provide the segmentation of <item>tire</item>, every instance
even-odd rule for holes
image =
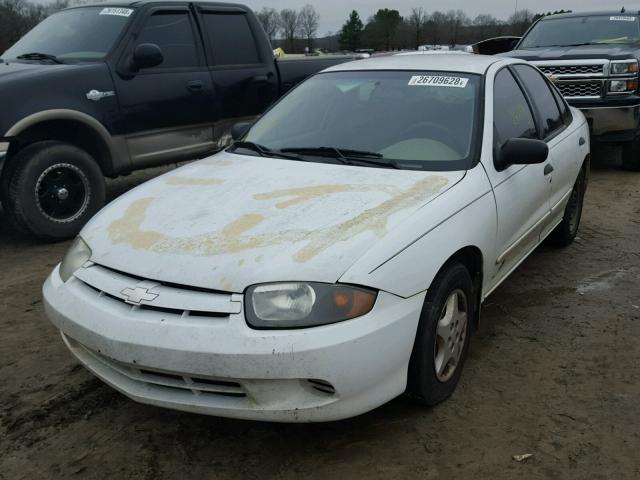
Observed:
[[[640,140],[636,140],[623,144],[622,151],[622,165],[624,169],[632,171],[640,171]]]
[[[577,235],[579,229],[587,184],[587,176],[586,169],[582,168],[579,174],[564,212],[563,218],[560,224],[553,230],[549,236],[550,243],[559,247],[564,247],[570,245],[574,240]]]
[[[431,406],[438,404],[452,395],[459,381],[467,354],[472,330],[472,323],[477,306],[471,277],[467,269],[461,263],[453,263],[444,268],[437,276],[428,292],[421,314],[418,328],[409,366],[407,394],[422,403]],[[450,325],[457,318],[452,315],[458,309],[457,326],[453,326],[452,340],[449,341],[446,325]],[[446,352],[453,352],[453,358],[448,362],[443,361]],[[453,349],[447,348],[445,344],[454,345]],[[457,301],[457,308],[451,303]],[[450,322],[445,320],[451,318]]]
[[[91,217],[103,206],[105,199],[105,183],[103,175],[97,163],[87,152],[73,145],[55,141],[43,141],[29,145],[15,155],[12,159],[2,191],[2,204],[11,224],[18,230],[48,241],[62,240],[74,237]]]

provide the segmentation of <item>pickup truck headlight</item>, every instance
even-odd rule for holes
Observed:
[[[297,328],[324,325],[351,319],[364,315],[371,311],[377,297],[377,292],[369,289],[344,285],[307,282],[287,282],[252,286],[247,290],[245,301],[247,321],[250,326],[263,329],[268,328]]]
[[[611,64],[610,74],[614,75],[621,75],[637,73],[639,71],[638,66],[638,62],[635,60],[629,60],[631,61],[613,62]]]
[[[81,237],[77,237],[65,255],[60,265],[59,272],[61,279],[65,282],[71,278],[71,276],[89,260],[92,254],[91,250]]]
[[[632,80],[611,80],[609,83],[609,93],[630,93],[636,91],[638,88],[638,79]]]

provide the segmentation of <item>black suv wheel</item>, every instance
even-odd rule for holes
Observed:
[[[19,230],[46,240],[60,240],[75,237],[82,227],[104,204],[105,196],[105,184],[103,174],[94,159],[85,151],[71,144],[54,141],[42,141],[30,145],[22,150],[11,160],[2,200],[3,206],[12,224]]]

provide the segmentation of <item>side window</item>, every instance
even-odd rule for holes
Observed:
[[[147,19],[137,39],[136,44],[149,43],[157,44],[162,50],[164,61],[156,68],[178,68],[195,67],[199,65],[197,48],[189,12],[158,11]]]
[[[494,86],[494,139],[495,147],[499,149],[503,146],[506,141],[512,138],[529,138],[533,139],[537,138],[537,131],[535,125],[534,119],[529,106],[523,93],[508,69],[503,69],[496,76]]]
[[[235,14],[213,13],[203,12],[204,25],[207,31],[213,54],[213,64],[217,66],[256,64],[260,63],[257,47],[245,14]]]
[[[555,86],[552,86],[551,89],[554,96],[560,109],[561,115],[563,120],[566,125],[570,124],[572,119],[572,115],[568,106],[566,102],[559,91]]]
[[[514,68],[524,85],[530,96],[533,100],[540,116],[543,128],[542,137],[545,138],[551,135],[564,125],[564,121],[562,117],[555,99],[553,95],[547,79],[542,76],[536,69],[527,65],[516,65]]]

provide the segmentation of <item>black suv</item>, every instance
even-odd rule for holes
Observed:
[[[276,61],[269,40],[251,10],[245,6],[222,3],[142,0],[116,4],[110,3],[66,9],[47,18],[2,55],[0,66],[0,196],[6,217],[19,229],[49,240],[73,237],[105,201],[104,176],[114,177],[139,169],[203,156],[226,145],[231,124],[258,116],[273,101],[303,79],[331,65],[347,61],[350,57],[330,57],[297,61]]]
[[[639,83],[640,37],[640,12],[628,12],[624,10],[587,13],[573,13],[548,16],[535,23],[517,43],[514,50],[503,54],[527,60],[535,65],[553,81],[570,104],[583,112],[589,121],[593,141],[622,144],[623,148],[623,167],[632,170],[640,170],[640,96]]]

